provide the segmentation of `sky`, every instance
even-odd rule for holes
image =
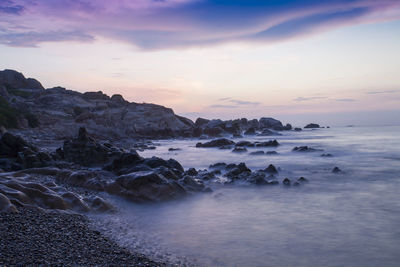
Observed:
[[[60,86],[79,91],[102,91],[110,95],[120,93],[129,101],[161,104],[174,109],[175,113],[194,119],[198,117],[230,119],[243,117],[254,118],[269,116],[299,124],[314,121],[324,124],[342,125],[351,124],[400,124],[400,0],[263,0],[113,0],[0,0],[0,69],[14,69],[39,80],[47,88]]]

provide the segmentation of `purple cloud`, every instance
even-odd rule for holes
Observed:
[[[309,101],[316,100],[327,99],[327,97],[317,96],[313,97],[298,97],[295,99],[293,100],[298,102]]]
[[[236,41],[263,42],[279,41],[328,30],[335,27],[379,20],[400,18],[400,0],[354,0],[350,1],[340,0],[323,1],[311,0],[272,0],[268,1],[246,0],[229,1],[225,0],[117,0],[111,1],[99,0],[3,0],[0,3],[0,29],[0,43],[17,46],[34,46],[44,42],[53,42],[70,40],[85,41],[98,37],[109,38],[130,43],[142,49],[159,49],[209,45]],[[62,37],[57,33],[69,33]],[[385,15],[390,10],[392,15]]]

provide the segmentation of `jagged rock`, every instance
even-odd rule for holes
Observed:
[[[251,170],[243,163],[237,164],[239,165],[234,164],[230,166],[228,165],[226,168],[230,170],[226,173],[226,176],[232,179],[238,178],[237,177],[237,176],[244,173],[249,174],[251,173]]]
[[[266,169],[263,170],[268,173],[274,174],[278,173],[278,171],[274,165],[270,164]]]
[[[221,164],[221,162],[219,163],[212,164],[208,167],[211,169],[222,169],[226,167],[227,165],[227,164],[222,162]]]
[[[290,179],[286,178],[285,178],[282,183],[284,184],[282,185],[289,186],[291,185],[291,183]]]
[[[332,173],[341,173],[342,172],[341,168],[340,170],[337,166],[332,169]]]
[[[309,124],[308,124],[303,128],[320,128],[320,125],[319,124],[311,123]]]
[[[191,176],[195,176],[198,175],[198,171],[194,168],[191,168],[189,169],[184,173]]]
[[[304,178],[305,177],[300,177],[297,181],[301,183],[304,183],[308,182],[308,179]]]
[[[220,138],[222,139],[217,139],[204,143],[199,142],[199,143],[196,144],[196,147],[203,147],[207,148],[212,147],[219,147],[233,145],[236,143],[232,141],[225,138]]]
[[[199,127],[200,127],[207,124],[210,120],[202,118],[198,118],[195,122],[195,125]]]

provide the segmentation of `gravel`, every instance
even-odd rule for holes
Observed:
[[[165,266],[165,263],[158,263],[151,260],[140,254],[133,253],[119,246],[96,231],[88,227],[88,219],[84,216],[75,214],[55,213],[48,213],[36,209],[18,208],[20,213],[0,213],[0,266],[103,266]]]

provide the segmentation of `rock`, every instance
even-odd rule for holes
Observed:
[[[257,135],[262,136],[266,136],[274,135],[278,134],[268,129],[263,129],[261,133]]]
[[[251,173],[251,171],[244,163],[237,164],[239,165],[234,164],[230,166],[229,165],[225,168],[229,170],[226,174],[226,176],[233,179],[237,178],[237,176],[244,173],[249,174]]]
[[[274,174],[278,173],[278,171],[274,165],[270,164],[266,169],[263,170],[268,173]]]
[[[243,153],[247,152],[247,149],[244,147],[235,147],[232,151],[232,152],[237,153]]]
[[[194,168],[191,168],[189,169],[184,173],[191,176],[195,176],[198,175],[198,171]]]
[[[151,172],[140,172],[132,173],[120,176],[112,183],[107,186],[106,190],[110,193],[122,196],[136,202],[149,201],[155,202],[174,199],[184,196],[186,194],[186,190],[176,182],[170,182],[162,176],[154,172],[150,171]]]
[[[294,147],[292,151],[299,152],[310,152],[321,151],[321,150],[313,148],[306,146],[301,146],[297,147],[298,146]]]
[[[244,134],[245,135],[255,135],[256,133],[256,132],[255,128],[251,127],[245,131]]]
[[[221,163],[221,162],[219,163],[212,164],[208,167],[211,169],[221,169],[226,168],[227,164],[225,163]]]
[[[197,192],[203,191],[205,188],[204,184],[200,182],[192,177],[187,175],[188,176],[184,176],[183,180],[182,178],[182,183],[188,188],[192,191]]]
[[[222,128],[217,126],[218,127],[208,127],[203,130],[203,133],[212,137],[217,137],[221,135],[224,131]]]
[[[320,125],[319,124],[311,123],[309,124],[308,124],[303,128],[320,128]]]
[[[291,185],[291,183],[290,179],[286,178],[285,178],[282,183],[284,184],[282,185],[289,186]]]
[[[297,127],[293,129],[296,131],[302,131],[302,129]]]
[[[207,147],[205,148],[212,147],[220,147],[224,146],[233,145],[236,143],[232,141],[225,138],[220,138],[222,139],[217,139],[204,143],[200,143],[200,142],[196,144],[196,147]]]
[[[198,118],[197,120],[196,118],[195,125],[199,127],[206,125],[210,120],[202,118]]]
[[[301,183],[307,183],[308,181],[309,180],[303,177],[300,177],[297,181]]]
[[[267,151],[266,154],[269,155],[274,155],[279,154],[275,151]]]
[[[248,154],[250,155],[265,155],[264,151],[255,151],[250,153]]]
[[[7,89],[7,87],[11,89],[29,89],[40,90],[44,90],[43,86],[37,80],[30,78],[26,79],[23,74],[13,70],[5,69],[7,70],[1,71],[0,72],[0,85],[6,86]]]
[[[182,149],[178,148],[169,148],[168,151],[179,151]]]
[[[15,213],[19,211],[17,209],[4,194],[0,193],[0,213],[3,212],[8,212]]]
[[[252,143],[248,141],[240,141],[236,143],[235,146],[238,147],[252,147],[256,146]]]
[[[337,166],[332,169],[332,173],[341,173],[342,172],[341,168],[340,170]]]
[[[271,141],[263,142],[256,142],[255,145],[257,147],[265,147],[278,146],[280,145],[277,140],[269,140]]]
[[[287,131],[292,130],[292,126],[291,124],[287,124],[284,126],[274,126],[273,129],[277,131]]]
[[[264,117],[259,120],[260,129],[261,128],[273,128],[279,126],[283,126],[281,122],[278,120],[272,118],[268,118]]]
[[[322,156],[320,157],[333,157],[333,155],[329,153],[325,153],[320,155]]]

